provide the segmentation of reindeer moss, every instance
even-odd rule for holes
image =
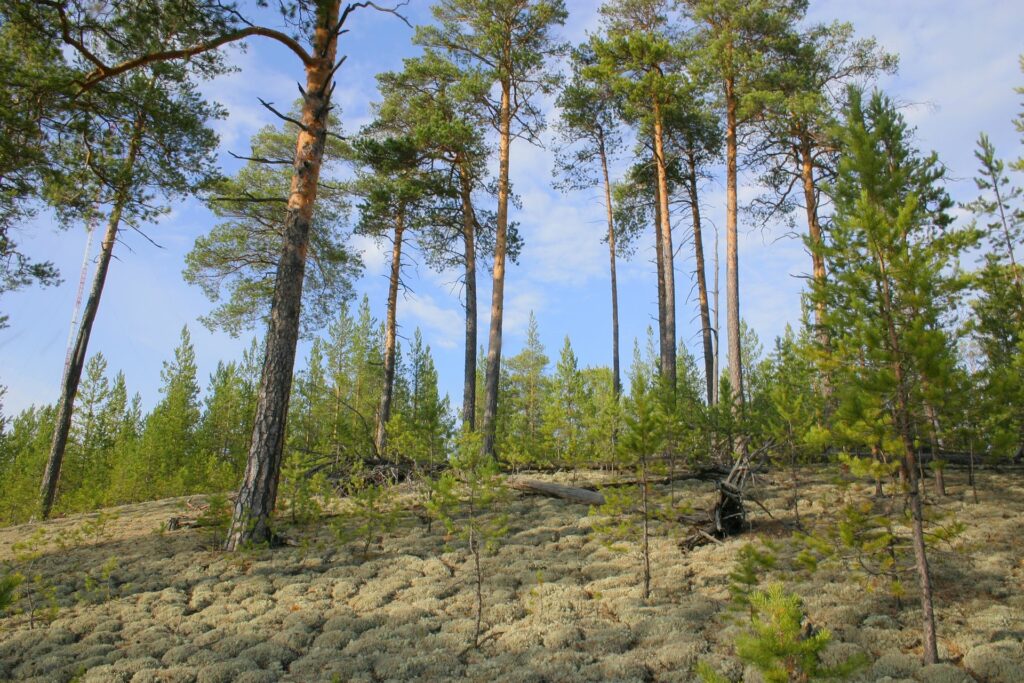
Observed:
[[[563,680],[692,681],[697,663],[705,660],[733,681],[756,679],[735,656],[734,641],[745,630],[745,614],[728,611],[728,584],[739,550],[754,534],[682,552],[677,528],[656,522],[652,539],[652,598],[645,603],[640,597],[638,548],[625,544],[623,553],[604,546],[584,506],[518,495],[507,505],[511,530],[498,552],[482,556],[484,575],[483,644],[473,650],[475,599],[472,556],[436,527],[429,534],[419,522],[406,521],[364,560],[359,548],[341,546],[325,528],[286,531],[309,542],[304,546],[230,554],[210,550],[209,537],[195,528],[155,534],[155,526],[181,511],[170,501],[123,507],[104,542],[63,549],[44,545],[43,576],[55,589],[59,610],[54,622],[30,628],[25,614],[0,618],[0,679],[106,683],[136,681],[236,681],[243,683],[330,681]],[[1024,681],[1024,615],[1022,545],[1017,521],[1024,510],[1024,488],[982,474],[980,505],[957,495],[960,472],[946,472],[952,496],[941,504],[968,525],[961,541],[933,553],[941,665],[920,666],[920,611],[912,577],[902,606],[867,591],[843,572],[823,571],[813,575],[769,571],[764,580],[780,580],[803,599],[809,621],[832,632],[834,640],[822,656],[826,666],[863,652],[872,662],[852,679],[951,683]],[[755,536],[768,528],[777,540],[782,520],[789,519],[787,486],[769,482],[762,498],[774,518],[752,509]],[[11,561],[9,545],[36,532],[74,529],[88,519],[71,518],[0,530],[0,561]],[[830,477],[807,472],[800,510],[807,520],[830,509],[817,502]],[[113,556],[120,558],[110,595],[84,592],[85,577]],[[714,488],[705,482],[680,482],[675,495],[698,510],[714,501]]]

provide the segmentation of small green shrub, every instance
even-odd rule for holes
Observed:
[[[18,597],[18,591],[24,580],[24,576],[18,572],[14,571],[7,571],[0,579],[0,615],[3,615],[16,601]]]
[[[368,559],[371,545],[375,542],[381,543],[384,535],[393,531],[400,522],[402,510],[395,500],[393,487],[376,483],[358,476],[348,487],[348,500],[350,508],[334,525],[335,534],[342,543],[360,542],[363,559]]]
[[[219,547],[226,536],[232,516],[232,504],[226,493],[212,493],[207,498],[207,504],[196,520],[196,524],[206,535],[212,547]]]
[[[801,683],[806,681],[844,678],[865,664],[862,658],[853,657],[833,668],[823,667],[819,657],[831,639],[828,629],[817,629],[806,623],[801,598],[786,592],[781,583],[774,583],[764,591],[754,590],[747,596],[750,607],[750,631],[737,639],[736,650],[739,657],[759,670],[767,683]]]

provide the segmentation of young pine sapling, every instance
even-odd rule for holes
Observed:
[[[475,584],[475,627],[472,647],[476,649],[481,644],[484,578],[482,556],[486,550],[493,552],[507,532],[507,516],[493,511],[500,508],[507,491],[501,478],[496,461],[482,450],[482,439],[478,433],[466,431],[458,439],[457,450],[449,461],[450,469],[434,482],[434,491],[428,503],[429,512],[443,523],[448,533],[464,540],[473,560]]]

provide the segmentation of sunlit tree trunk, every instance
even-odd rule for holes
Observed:
[[[300,118],[302,126],[298,134],[291,187],[284,223],[284,239],[278,266],[266,339],[265,354],[257,401],[253,432],[245,473],[236,499],[225,545],[226,550],[235,550],[248,544],[272,541],[270,518],[275,506],[283,451],[287,414],[298,335],[302,290],[311,223],[327,133],[332,77],[336,54],[339,2],[324,0],[317,3],[317,18],[313,41],[313,58],[306,66],[306,81]]]
[[[383,364],[384,374],[384,385],[376,415],[375,436],[375,449],[378,457],[384,457],[387,445],[387,424],[390,418],[395,376],[397,327],[396,315],[397,301],[401,272],[401,253],[404,228],[404,212],[400,209],[396,214],[386,315]]]
[[[741,365],[738,269],[737,184],[737,107],[734,78],[730,76],[725,79],[726,127],[726,178],[727,200],[726,229],[726,272],[727,306],[728,356],[729,369],[734,401],[734,408],[737,415],[742,415],[744,398],[743,369]],[[737,445],[739,450],[745,449],[745,439],[739,435]]]
[[[814,168],[810,141],[803,139],[798,149],[800,167],[808,229],[809,240],[811,244],[812,266],[812,277],[817,286],[824,286],[827,275],[824,256],[820,248],[823,243],[823,235],[818,213],[818,203],[814,175]],[[824,299],[815,302],[815,330],[819,345],[826,353],[830,348],[830,334],[825,324],[826,308]],[[831,392],[831,385],[827,374],[821,373],[820,384],[821,392],[827,403]]]
[[[707,401],[709,406],[714,403],[714,375],[715,371],[714,354],[712,343],[712,334],[702,235],[702,229],[697,182],[697,166],[692,150],[688,156],[689,173],[688,188],[693,225],[693,241],[695,257],[695,266],[697,283],[703,352],[704,357]]]
[[[495,439],[502,338],[503,302],[507,237],[509,185],[509,165],[511,113],[511,83],[505,79],[501,84],[502,91],[499,113],[499,167],[495,246],[492,282],[492,300],[486,375],[485,379],[484,452],[493,456]]]
[[[617,400],[621,392],[618,307],[616,265],[616,239],[614,227],[613,210],[610,179],[608,169],[607,156],[604,141],[602,137],[599,147],[605,198],[608,235],[610,273],[612,327],[613,367],[612,387],[614,396]]]
[[[674,396],[676,385],[676,333],[675,310],[674,263],[668,195],[668,187],[662,118],[660,104],[655,98],[652,109],[654,124],[654,146],[658,191],[659,214],[658,239],[661,244],[661,257],[664,283],[664,292],[663,323],[661,331],[661,375],[668,383]]]
[[[463,218],[464,265],[465,293],[465,343],[464,362],[463,425],[471,431],[476,429],[476,385],[477,345],[477,302],[475,240],[475,223],[471,200],[471,184],[467,169],[460,167],[460,190]]]

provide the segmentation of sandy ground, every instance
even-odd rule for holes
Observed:
[[[486,643],[472,650],[474,596],[471,557],[436,524],[431,531],[411,513],[363,559],[359,544],[341,545],[324,525],[287,530],[298,546],[229,555],[213,550],[209,533],[199,528],[159,532],[170,516],[181,516],[185,498],[123,507],[104,513],[0,529],[0,560],[31,576],[38,573],[58,610],[29,617],[24,598],[17,606],[23,612],[0,619],[0,680],[112,682],[435,681],[691,681],[695,664],[705,659],[733,681],[761,681],[759,674],[736,657],[731,643],[745,625],[729,608],[728,579],[741,545],[761,537],[788,539],[787,480],[763,481],[758,494],[770,514],[753,507],[751,534],[686,552],[680,549],[677,525],[662,525],[652,542],[653,594],[647,604],[641,600],[638,555],[607,548],[583,505],[514,493],[507,506],[511,531],[497,552],[484,558]],[[942,665],[920,667],[920,620],[912,577],[901,609],[836,568],[809,576],[780,565],[763,580],[783,582],[804,599],[809,620],[833,632],[826,661],[864,652],[871,662],[853,680],[1018,683],[1024,680],[1024,543],[1019,528],[1024,505],[1024,476],[983,474],[979,481],[981,504],[973,504],[960,471],[948,473],[950,496],[938,506],[967,525],[959,539],[932,552]],[[676,494],[699,510],[712,505],[714,488],[705,482],[680,482]],[[35,538],[35,559],[15,561],[14,542]],[[829,504],[802,501],[803,514],[811,521]],[[829,478],[819,473],[808,492],[823,491]]]

